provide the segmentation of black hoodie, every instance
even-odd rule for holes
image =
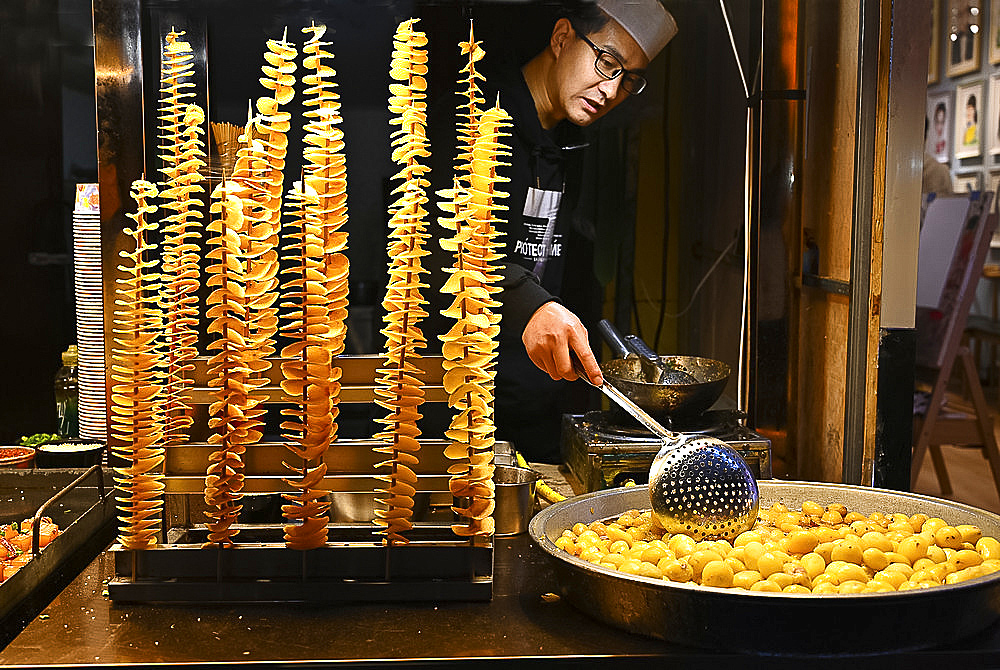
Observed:
[[[487,83],[495,89],[483,92],[488,105],[495,104],[499,92],[499,104],[513,119],[510,137],[504,139],[511,147],[510,165],[497,171],[511,180],[500,187],[509,194],[503,202],[508,209],[499,217],[506,221],[498,226],[505,234],[505,253],[501,300],[503,304],[502,339],[514,338],[518,341],[530,317],[542,304],[559,298],[566,258],[566,236],[570,228],[571,206],[578,196],[583,143],[583,135],[579,128],[565,121],[550,130],[542,129],[533,100],[520,69],[508,68],[487,76]]]
[[[532,96],[519,68],[507,68],[487,75],[487,84],[499,90],[499,104],[512,118],[511,136],[504,139],[511,148],[510,165],[498,172],[511,180],[502,187],[509,194],[505,201],[508,211],[499,217],[506,221],[497,225],[505,234],[505,258],[499,298],[502,303],[496,384],[495,419],[497,439],[508,441],[530,461],[558,463],[562,414],[574,405],[568,382],[553,380],[530,361],[521,338],[527,322],[538,308],[550,301],[563,302],[560,297],[566,266],[573,203],[578,201],[584,143],[581,129],[566,121],[549,130],[542,129]],[[488,106],[496,103],[496,93],[483,90]]]

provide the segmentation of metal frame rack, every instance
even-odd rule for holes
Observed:
[[[414,527],[408,545],[385,546],[367,514],[374,504],[376,454],[371,449],[379,442],[371,439],[346,439],[333,442],[325,457],[329,472],[322,485],[331,492],[331,512],[330,539],[324,547],[304,552],[284,548],[281,523],[249,523],[238,525],[237,546],[231,549],[203,548],[207,533],[194,510],[204,486],[204,475],[212,445],[203,442],[168,448],[164,468],[165,491],[174,513],[163,515],[162,543],[147,550],[129,550],[116,543],[113,547],[117,577],[107,585],[110,599],[123,602],[166,602],[351,601],[491,600],[492,596],[493,543],[491,538],[460,539],[450,530],[452,497],[448,487],[447,460],[443,455],[444,440],[422,440]],[[245,453],[245,494],[273,494],[292,490],[281,479],[288,474],[281,461],[288,452],[281,442],[254,444]],[[381,358],[367,355],[338,358],[343,370],[341,402],[372,401],[374,370]],[[422,358],[428,402],[445,399],[439,355]],[[196,404],[209,402],[208,388],[197,386],[192,394]],[[497,443],[497,461],[509,459],[509,444]],[[273,385],[263,388],[272,403],[280,400],[280,389]],[[205,374],[203,360],[194,373],[197,380]]]

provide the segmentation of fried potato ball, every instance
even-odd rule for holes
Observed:
[[[815,501],[804,501],[798,511],[778,502],[760,513],[754,527],[730,541],[709,538],[698,541],[687,535],[666,533],[648,511],[630,510],[609,521],[576,524],[555,540],[558,548],[604,568],[653,579],[754,592],[832,594],[875,593],[928,588],[972,579],[1000,571],[1000,540],[982,534],[981,528],[968,524],[951,525],[943,519],[922,514],[876,512],[866,516],[835,503],[824,507]]]

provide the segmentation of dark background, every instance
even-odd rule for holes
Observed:
[[[639,121],[644,151],[664,153],[643,171],[644,187],[671,204],[667,214],[646,213],[641,203],[634,223],[624,213],[597,251],[616,253],[594,261],[608,276],[608,260],[621,270],[605,288],[605,317],[613,312],[619,329],[642,333],[662,353],[711,356],[737,365],[740,275],[739,248],[714,273],[689,310],[677,317],[717,257],[740,228],[742,216],[744,102],[718,5],[700,0],[676,0],[668,4],[682,30],[650,71],[650,88],[633,107],[615,110],[616,124]],[[97,133],[94,92],[94,55],[91,5],[88,0],[10,0],[0,3],[0,88],[3,92],[0,191],[3,201],[0,253],[0,319],[0,444],[10,444],[25,434],[56,429],[52,378],[60,364],[60,352],[76,340],[72,280],[72,198],[76,182],[97,182]],[[289,39],[300,40],[303,15],[328,23],[342,99],[348,165],[352,319],[356,316],[354,352],[379,349],[379,303],[384,284],[387,187],[394,170],[389,158],[387,95],[390,37],[399,20],[421,16],[419,27],[435,37],[429,51],[437,72],[455,71],[443,62],[458,58],[456,43],[467,35],[467,20],[472,17],[489,58],[512,51],[528,56],[546,36],[554,2],[342,0],[251,0],[247,2],[158,0],[142,3],[143,40],[175,27],[188,30],[193,42],[200,23],[210,62],[209,120],[243,124],[248,101],[262,94],[257,80],[264,42],[289,29]],[[662,261],[633,284],[632,233],[627,226],[635,224],[640,246],[643,231],[663,231]],[[157,86],[156,44],[143,44],[148,125]],[[637,318],[636,302],[663,300],[672,289],[678,301],[662,311],[655,322]],[[743,50],[749,30],[745,6],[730,2],[737,42]],[[447,98],[441,88],[454,83],[433,77],[428,99]],[[612,141],[624,133],[611,125]],[[661,148],[656,129],[668,137]]]
[[[0,110],[4,131],[2,143],[3,243],[0,247],[1,297],[4,325],[0,332],[4,382],[0,383],[0,444],[14,444],[25,434],[56,431],[53,378],[61,363],[60,353],[76,340],[72,260],[72,215],[75,184],[97,182],[97,124],[94,89],[94,43],[91,4],[86,0],[20,0],[0,5],[0,88],[6,96]],[[546,21],[555,3],[503,3],[495,7],[463,2],[256,0],[237,3],[208,0],[155,0],[142,4],[143,39],[177,28],[197,47],[204,43],[210,71],[199,68],[196,75],[206,79],[204,105],[210,120],[244,124],[248,102],[264,92],[257,80],[266,39],[279,39],[287,28],[289,41],[301,42],[305,17],[327,23],[342,102],[348,166],[352,317],[355,321],[348,353],[378,352],[381,296],[386,266],[385,247],[389,178],[394,172],[386,139],[390,126],[386,103],[392,34],[400,21],[413,16],[422,18],[417,28],[433,34],[429,54],[434,72],[448,71],[448,77],[431,80],[427,98],[455,104],[448,90],[458,57],[457,43],[467,36],[469,18],[476,20],[478,37],[506,52],[528,53],[523,44],[537,45],[548,34]],[[159,47],[154,43],[143,43],[147,179],[157,181],[155,130]],[[293,124],[286,175],[298,173],[300,127]],[[131,205],[126,192],[118,195],[127,211]]]
[[[0,148],[0,192],[4,201],[0,250],[0,303],[3,307],[0,335],[0,444],[14,444],[22,435],[56,430],[53,378],[61,363],[60,352],[76,341],[72,261],[72,215],[75,184],[97,182],[97,129],[94,89],[94,45],[91,5],[88,0],[17,0],[0,3],[0,117],[4,130]],[[375,306],[380,297],[385,267],[384,242],[387,176],[393,173],[388,153],[370,150],[385,143],[389,116],[386,106],[390,37],[401,19],[427,14],[419,28],[436,21],[450,37],[465,29],[467,17],[498,13],[496,9],[466,6],[458,2],[371,2],[364,0],[341,0],[337,2],[259,1],[232,3],[194,0],[186,2],[148,2],[143,11],[144,30],[169,30],[177,17],[187,17],[176,28],[213,26],[207,37],[211,65],[210,120],[242,124],[246,119],[247,101],[262,94],[257,80],[264,41],[279,38],[287,26],[290,40],[301,41],[302,16],[319,17],[331,26],[325,38],[333,42],[347,141],[351,216],[352,304]],[[144,45],[147,100],[155,100],[157,85],[156,45]],[[378,315],[372,311],[369,324],[357,324],[363,337],[354,350],[370,349],[378,327]],[[147,126],[155,123],[155,107],[147,103]],[[520,16],[531,15],[537,8],[521,7]],[[290,166],[299,164],[297,155],[289,155]],[[146,161],[148,170],[156,170],[155,159]],[[372,40],[372,34],[386,35],[387,40]],[[508,37],[530,36],[530,29]],[[206,35],[188,34],[193,41]]]
[[[0,383],[0,444],[11,444],[23,434],[56,431],[53,378],[61,363],[60,352],[76,341],[71,257],[73,196],[76,182],[97,182],[93,37],[89,1],[28,0],[0,3],[0,118],[3,130],[0,152],[0,194],[4,203],[0,221],[0,303],[3,307],[0,340],[2,379]]]

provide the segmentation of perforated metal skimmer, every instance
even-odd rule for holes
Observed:
[[[699,539],[706,537],[733,538],[752,527],[756,519],[759,503],[759,492],[755,478],[743,458],[725,442],[710,436],[672,433],[665,428],[616,388],[605,381],[599,389],[664,441],[651,466],[649,476],[649,492],[652,511],[664,529],[672,533],[684,533]]]
[[[682,532],[698,538],[716,536],[731,539],[753,526],[757,516],[759,496],[756,480],[743,458],[725,442],[709,436],[677,435],[675,440],[667,439],[652,463],[649,476],[649,491],[652,511],[664,528],[671,533]]]

